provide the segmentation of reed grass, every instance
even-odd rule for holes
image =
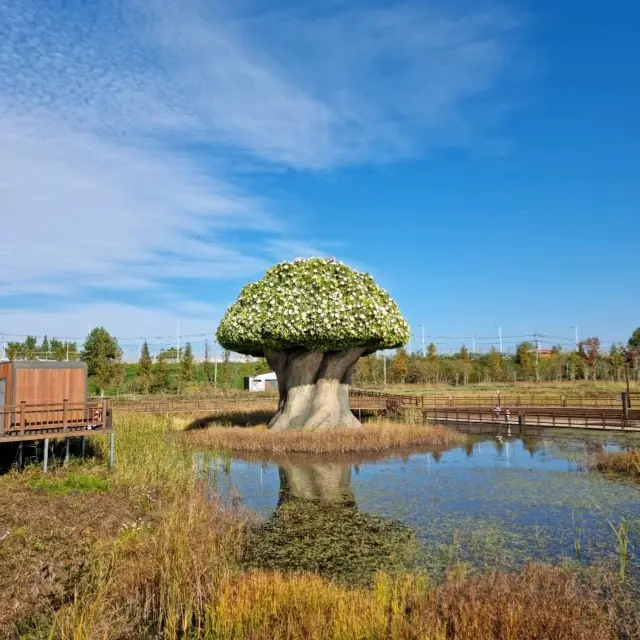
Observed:
[[[245,639],[316,638],[320,639],[385,638],[429,638],[435,640],[530,640],[546,638],[569,640],[609,640],[617,637],[615,615],[595,593],[585,588],[570,569],[545,565],[528,565],[520,574],[493,573],[481,576],[452,575],[443,585],[433,586],[422,576],[378,574],[372,589],[347,588],[312,574],[288,574],[261,571],[241,572],[235,562],[242,549],[242,532],[232,514],[193,495],[187,500],[175,501],[156,530],[122,539],[95,567],[91,578],[82,586],[73,602],[58,611],[52,636],[64,640],[87,640],[95,638],[144,638],[149,637],[205,639],[214,638]]]
[[[601,452],[592,457],[589,464],[591,468],[603,473],[608,473],[624,475],[640,479],[640,449],[629,450],[616,452]]]
[[[367,423],[361,428],[339,428],[328,430],[297,430],[275,433],[262,426],[251,428],[225,427],[214,427],[206,429],[185,431],[182,435],[181,441],[191,447],[250,453],[263,452],[273,454],[340,454],[352,452],[378,452],[404,448],[411,446],[422,446],[438,449],[442,449],[462,444],[466,441],[466,436],[444,427],[386,422]]]
[[[25,581],[24,591],[0,598],[0,638],[77,640],[162,638],[166,640],[339,638],[428,638],[432,640],[532,640],[542,638],[565,640],[616,639],[621,620],[611,598],[600,599],[597,589],[586,587],[571,569],[534,564],[515,574],[495,573],[471,576],[459,570],[441,585],[431,585],[423,575],[378,573],[372,588],[348,588],[312,573],[296,574],[240,569],[254,517],[211,501],[192,469],[191,457],[165,417],[134,415],[116,417],[116,467],[105,491],[55,494],[30,488],[37,469],[0,478],[0,505],[3,515],[10,514],[10,529],[2,543],[13,541],[9,557],[0,552],[0,584],[13,585],[28,559],[35,571],[46,562],[50,576],[65,575],[55,598],[48,592],[33,592],[34,581]],[[373,425],[375,446],[389,446],[399,426]],[[444,445],[457,433],[419,426],[422,437]],[[105,464],[80,464],[82,474],[105,478]],[[45,551],[33,550],[33,537],[57,529],[61,535],[47,538]],[[67,576],[61,570],[76,555],[85,560]],[[92,438],[98,454],[106,458],[107,439]],[[230,429],[212,429],[183,435],[190,440]],[[29,613],[13,606],[22,598],[29,602]],[[58,467],[50,477],[64,478],[68,471]],[[337,439],[340,449],[355,433]],[[25,503],[34,511],[26,522]],[[101,534],[89,539],[87,529]]]

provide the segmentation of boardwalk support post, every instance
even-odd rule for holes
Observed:
[[[65,438],[65,450],[64,465],[68,464],[70,457],[70,438]]]
[[[48,471],[48,464],[49,444],[49,440],[47,437],[44,441],[43,467],[43,472],[46,474]]]
[[[113,469],[115,465],[115,433],[111,432],[109,435],[109,469]]]

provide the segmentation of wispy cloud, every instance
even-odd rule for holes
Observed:
[[[348,163],[412,156],[436,145],[469,143],[469,117],[499,80],[512,52],[512,35],[519,25],[514,16],[489,4],[464,10],[458,2],[343,2],[277,3],[276,10],[261,2],[206,0],[48,0],[4,0],[0,5],[0,216],[7,234],[0,245],[0,291],[42,291],[63,296],[92,286],[120,290],[157,288],[160,296],[184,280],[252,277],[274,259],[302,251],[322,253],[288,234],[272,203],[237,187],[234,168],[256,161],[268,168],[325,169]],[[262,251],[230,239],[236,230],[262,234]]]

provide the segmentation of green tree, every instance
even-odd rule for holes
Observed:
[[[625,357],[622,349],[618,345],[614,344],[610,347],[609,357],[613,371],[613,375],[618,382],[622,379],[623,372],[623,368],[625,364]]]
[[[271,369],[265,358],[256,358],[251,364],[251,375],[259,375],[270,372]]]
[[[520,366],[524,378],[529,380],[534,371],[534,365],[532,353],[533,345],[529,342],[521,342],[516,349],[516,361]]]
[[[630,338],[629,338],[627,346],[631,349],[635,351],[640,351],[640,327],[635,329],[635,330]]]
[[[188,341],[185,345],[183,355],[181,359],[180,384],[182,388],[189,385],[192,381],[193,375],[194,358],[191,345]]]
[[[183,351],[182,346],[179,351],[176,347],[170,347],[159,352],[158,356],[161,356],[165,362],[178,362],[178,354],[182,359]]]
[[[169,371],[166,358],[161,352],[156,358],[156,362],[153,367],[151,381],[151,390],[154,392],[163,392],[167,390],[169,386]]]
[[[152,366],[153,364],[147,341],[145,341],[142,346],[140,357],[136,373],[136,377],[138,380],[141,388],[146,393],[148,393],[152,382]]]
[[[461,360],[465,361],[469,361],[470,359],[469,351],[465,345],[462,345],[459,352],[457,357]]]
[[[427,350],[427,359],[432,362],[436,360],[438,358],[436,345],[432,342],[428,345]]]
[[[111,384],[115,383],[121,376],[121,359],[122,353],[115,337],[111,336],[107,330],[102,327],[96,327],[90,332],[85,341],[81,358],[86,362],[89,376],[94,377],[102,393]]]
[[[54,360],[61,361],[65,360],[66,356],[66,351],[64,343],[60,340],[52,337],[50,344],[51,355]]]
[[[6,352],[6,357],[11,361],[20,359],[24,357],[24,347],[23,343],[15,341],[11,341],[7,343]]]
[[[428,377],[428,370],[426,362],[424,358],[414,356],[409,358],[406,380],[407,382],[412,384],[417,383],[425,383]]]
[[[41,358],[49,359],[51,357],[50,348],[50,344],[47,335],[45,335],[42,342],[39,350]]]
[[[55,360],[61,361],[65,360],[74,361],[78,360],[79,357],[77,344],[74,342],[70,342],[66,341],[64,342],[57,340],[56,341],[52,340],[52,354]]]
[[[38,347],[37,338],[33,336],[28,336],[24,343],[24,357],[29,360],[32,360],[36,358],[38,353]]]

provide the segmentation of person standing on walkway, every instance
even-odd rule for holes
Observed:
[[[494,412],[494,418],[496,422],[499,422],[501,411],[499,404],[497,404],[494,409],[493,414]]]

